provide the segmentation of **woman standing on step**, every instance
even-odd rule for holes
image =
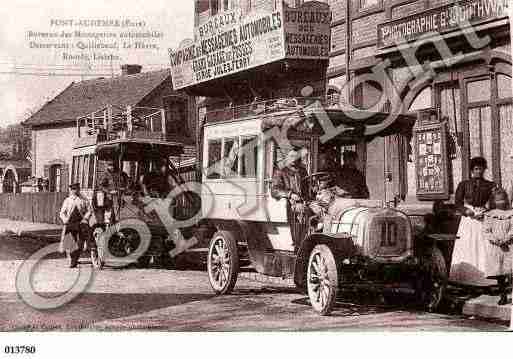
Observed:
[[[462,214],[454,247],[450,273],[450,280],[467,284],[481,284],[486,281],[485,274],[486,261],[485,246],[482,234],[482,222],[487,203],[491,196],[493,190],[496,186],[494,182],[489,181],[483,178],[485,172],[487,168],[487,161],[482,157],[473,157],[470,162],[470,179],[462,181],[458,186],[455,195],[455,203],[457,208]]]

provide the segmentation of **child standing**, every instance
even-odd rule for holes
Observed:
[[[511,283],[513,238],[513,211],[506,191],[501,189],[494,191],[490,200],[490,206],[491,210],[485,213],[483,227],[483,238],[485,241],[485,249],[486,258],[485,275],[489,278],[497,280],[500,292],[500,296],[499,305],[507,304],[507,286]]]

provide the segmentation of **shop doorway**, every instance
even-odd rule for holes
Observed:
[[[485,177],[513,193],[513,97],[511,89],[511,65],[506,63],[496,63],[493,71],[488,67],[482,66],[459,72],[443,75],[448,81],[434,81],[418,91],[409,108],[410,113],[429,108],[436,108],[439,112],[440,119],[446,122],[448,130],[449,182],[449,190],[452,195],[458,183],[469,177],[469,163],[471,158],[475,156],[481,156],[487,159],[488,167]],[[407,167],[408,186],[408,197],[413,197],[416,193],[415,167],[410,150]],[[410,142],[411,149],[414,142]]]

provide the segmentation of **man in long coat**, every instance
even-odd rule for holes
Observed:
[[[92,212],[91,204],[80,192],[80,183],[75,183],[70,185],[70,194],[64,201],[60,213],[60,217],[65,226],[63,236],[63,241],[66,236],[70,236],[73,242],[74,242],[73,249],[70,254],[70,268],[74,268],[78,265],[78,261],[85,242],[91,250],[91,256],[94,261],[97,257],[97,250],[95,241],[92,238],[88,222]]]

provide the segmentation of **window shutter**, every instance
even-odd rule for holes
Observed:
[[[50,166],[45,164],[44,169],[43,177],[49,179],[50,175]]]
[[[61,179],[61,186],[60,191],[63,192],[67,192],[67,189],[69,185],[70,177],[69,179],[70,174],[69,165],[67,164],[62,166]]]

